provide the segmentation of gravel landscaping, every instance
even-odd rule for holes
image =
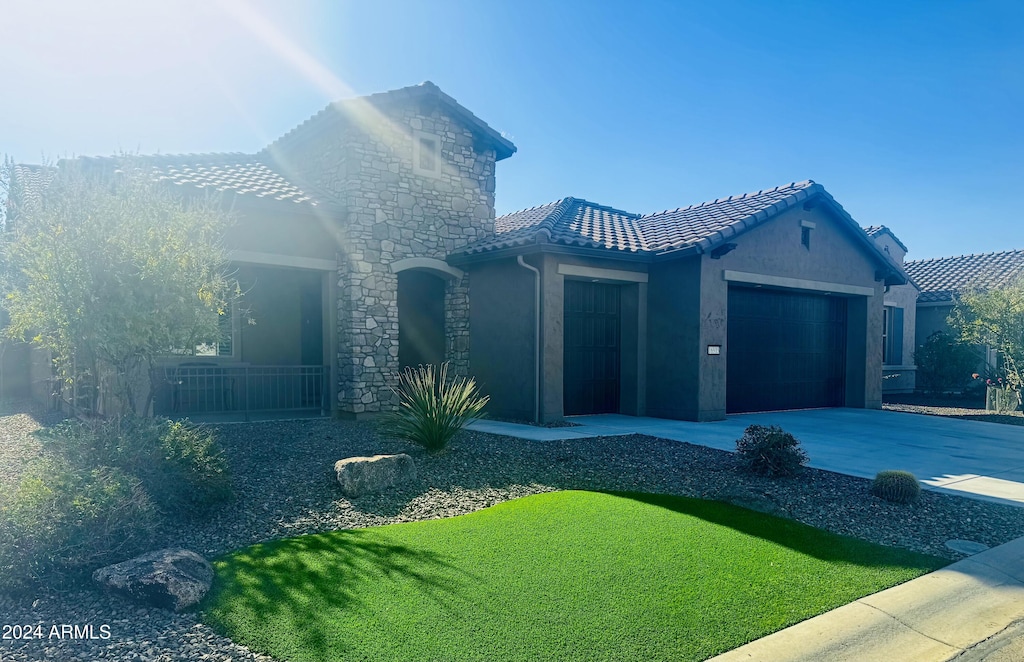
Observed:
[[[315,420],[220,425],[219,433],[233,470],[237,499],[208,521],[184,523],[163,532],[162,546],[182,545],[209,558],[263,540],[329,530],[453,516],[526,495],[560,489],[631,490],[723,499],[843,534],[954,559],[961,556],[944,545],[948,539],[967,539],[994,546],[1024,534],[1024,509],[924,491],[916,504],[901,507],[869,496],[869,481],[809,468],[798,476],[778,480],[741,474],[731,453],[638,435],[558,442],[530,442],[480,433],[462,432],[445,453],[433,457],[407,443],[379,438],[374,423]],[[40,624],[46,632],[52,624],[93,625],[98,637],[100,625],[109,625],[110,639],[49,639],[0,643],[0,658],[6,661],[98,659],[139,660],[267,660],[213,633],[194,616],[140,607],[89,588],[68,594],[42,594],[18,600],[0,597],[0,624]],[[405,452],[416,460],[418,480],[385,494],[349,499],[342,497],[332,470],[335,461],[349,456]],[[29,415],[0,416],[0,476],[7,481],[21,463],[39,447],[25,437],[35,423]]]
[[[1024,412],[1020,411],[1002,414],[984,410],[984,401],[980,402],[974,399],[954,398],[937,398],[933,396],[911,395],[901,395],[897,396],[888,396],[883,405],[885,410],[947,417],[1003,424],[1024,426]]]

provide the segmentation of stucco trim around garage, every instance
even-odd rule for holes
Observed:
[[[262,265],[310,269],[322,271],[337,271],[338,266],[336,261],[323,259],[251,251],[233,250],[227,252],[229,261]]]
[[[559,264],[558,269],[558,274],[565,276],[572,276],[613,281],[635,283],[648,283],[648,275],[645,273],[612,269],[565,264]]]
[[[723,270],[723,277],[725,281],[786,288],[791,289],[852,295],[869,297],[875,294],[874,289],[865,287],[804,279],[774,276],[728,270]]]
[[[440,260],[431,258],[416,257],[403,259],[392,262],[390,266],[392,273],[399,273],[403,271],[418,269],[434,272],[440,276],[458,281],[462,279],[464,272]]]

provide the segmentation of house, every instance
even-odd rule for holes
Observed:
[[[906,284],[887,287],[884,296],[882,335],[883,394],[913,393],[916,386],[916,367],[914,357],[917,345],[915,339],[919,289],[912,277]],[[904,265],[908,249],[888,226],[867,226],[864,230],[880,249],[900,265]]]
[[[187,357],[169,357],[156,412],[171,414],[329,413],[358,418],[395,407],[391,376],[405,366],[449,360],[457,373],[473,375],[491,398],[492,416],[553,422],[571,414],[611,412],[695,420],[719,420],[729,412],[828,406],[880,407],[886,289],[909,282],[898,260],[869,237],[821,185],[807,181],[643,216],[573,198],[494,218],[496,165],[517,151],[509,140],[429,82],[416,86],[334,103],[257,153],[146,157],[155,177],[187,193],[215,190],[241,217],[226,240],[256,325],[242,324],[236,310],[221,334]],[[116,159],[78,159],[83,167],[112,168]]]
[[[470,371],[492,396],[492,411],[499,416],[555,421],[565,415],[610,412],[702,421],[723,419],[727,413],[831,406],[880,407],[883,300],[886,287],[908,282],[900,265],[878,247],[821,185],[807,181],[644,216],[571,198],[497,218],[494,235],[453,252],[447,261],[470,274]]]
[[[1003,287],[1024,276],[1024,249],[997,252],[926,259],[906,262],[905,269],[921,290],[917,300],[917,323],[915,335],[915,346],[920,347],[930,335],[938,331],[951,332],[947,320],[953,310],[955,294],[969,288],[992,289]],[[978,348],[985,363],[991,366],[998,364],[991,347]]]

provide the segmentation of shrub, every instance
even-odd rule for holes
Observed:
[[[751,425],[746,429],[742,438],[736,441],[737,455],[745,469],[755,474],[778,476],[795,474],[807,461],[809,457],[800,446],[800,442],[791,434],[776,426]]]
[[[29,467],[15,486],[7,486],[0,494],[0,591],[12,591],[27,588],[37,581],[56,585],[68,580],[77,580],[96,567],[119,561],[141,551],[151,542],[158,523],[157,513],[140,481],[120,469],[104,466],[88,470],[75,467],[64,458],[39,459]]]
[[[910,503],[918,499],[921,490],[920,485],[913,473],[905,471],[890,470],[879,472],[876,476],[871,487],[871,493],[875,496],[891,502],[903,504]]]
[[[969,385],[972,373],[980,359],[970,347],[945,332],[937,331],[929,336],[914,355],[914,359],[917,366],[917,385],[926,392],[939,393],[951,391],[961,391]]]
[[[199,515],[213,505],[231,498],[231,483],[226,462],[210,429],[185,422],[127,416],[122,418],[91,422],[69,421],[45,431],[40,434],[51,453],[65,458],[75,466],[82,468],[104,466],[115,467],[138,479],[156,507],[164,513]]]
[[[385,433],[420,445],[432,452],[444,449],[455,434],[470,422],[482,416],[482,410],[490,398],[479,394],[473,378],[448,378],[448,362],[441,364],[440,370],[436,374],[433,365],[422,365],[415,369],[409,367],[397,376],[398,384],[393,390],[399,396],[399,408],[385,417],[383,428]]]
[[[29,466],[16,485],[0,486],[0,590],[16,590],[37,582],[55,584],[83,578],[87,572],[103,565],[119,561],[146,549],[161,522],[161,517],[179,519],[196,515],[231,496],[231,484],[225,460],[210,429],[185,422],[128,417],[103,421],[68,421],[38,433],[43,441],[44,456]]]

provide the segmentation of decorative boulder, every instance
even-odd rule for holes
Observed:
[[[352,457],[340,460],[334,465],[338,480],[344,494],[349,497],[357,497],[377,492],[390,487],[416,479],[416,470],[412,458],[406,454],[378,455],[370,457]]]
[[[162,608],[180,611],[198,603],[210,588],[214,572],[208,561],[192,551],[176,548],[169,548],[148,553],[130,560],[101,568],[93,573],[93,579],[106,588],[136,600]]]

